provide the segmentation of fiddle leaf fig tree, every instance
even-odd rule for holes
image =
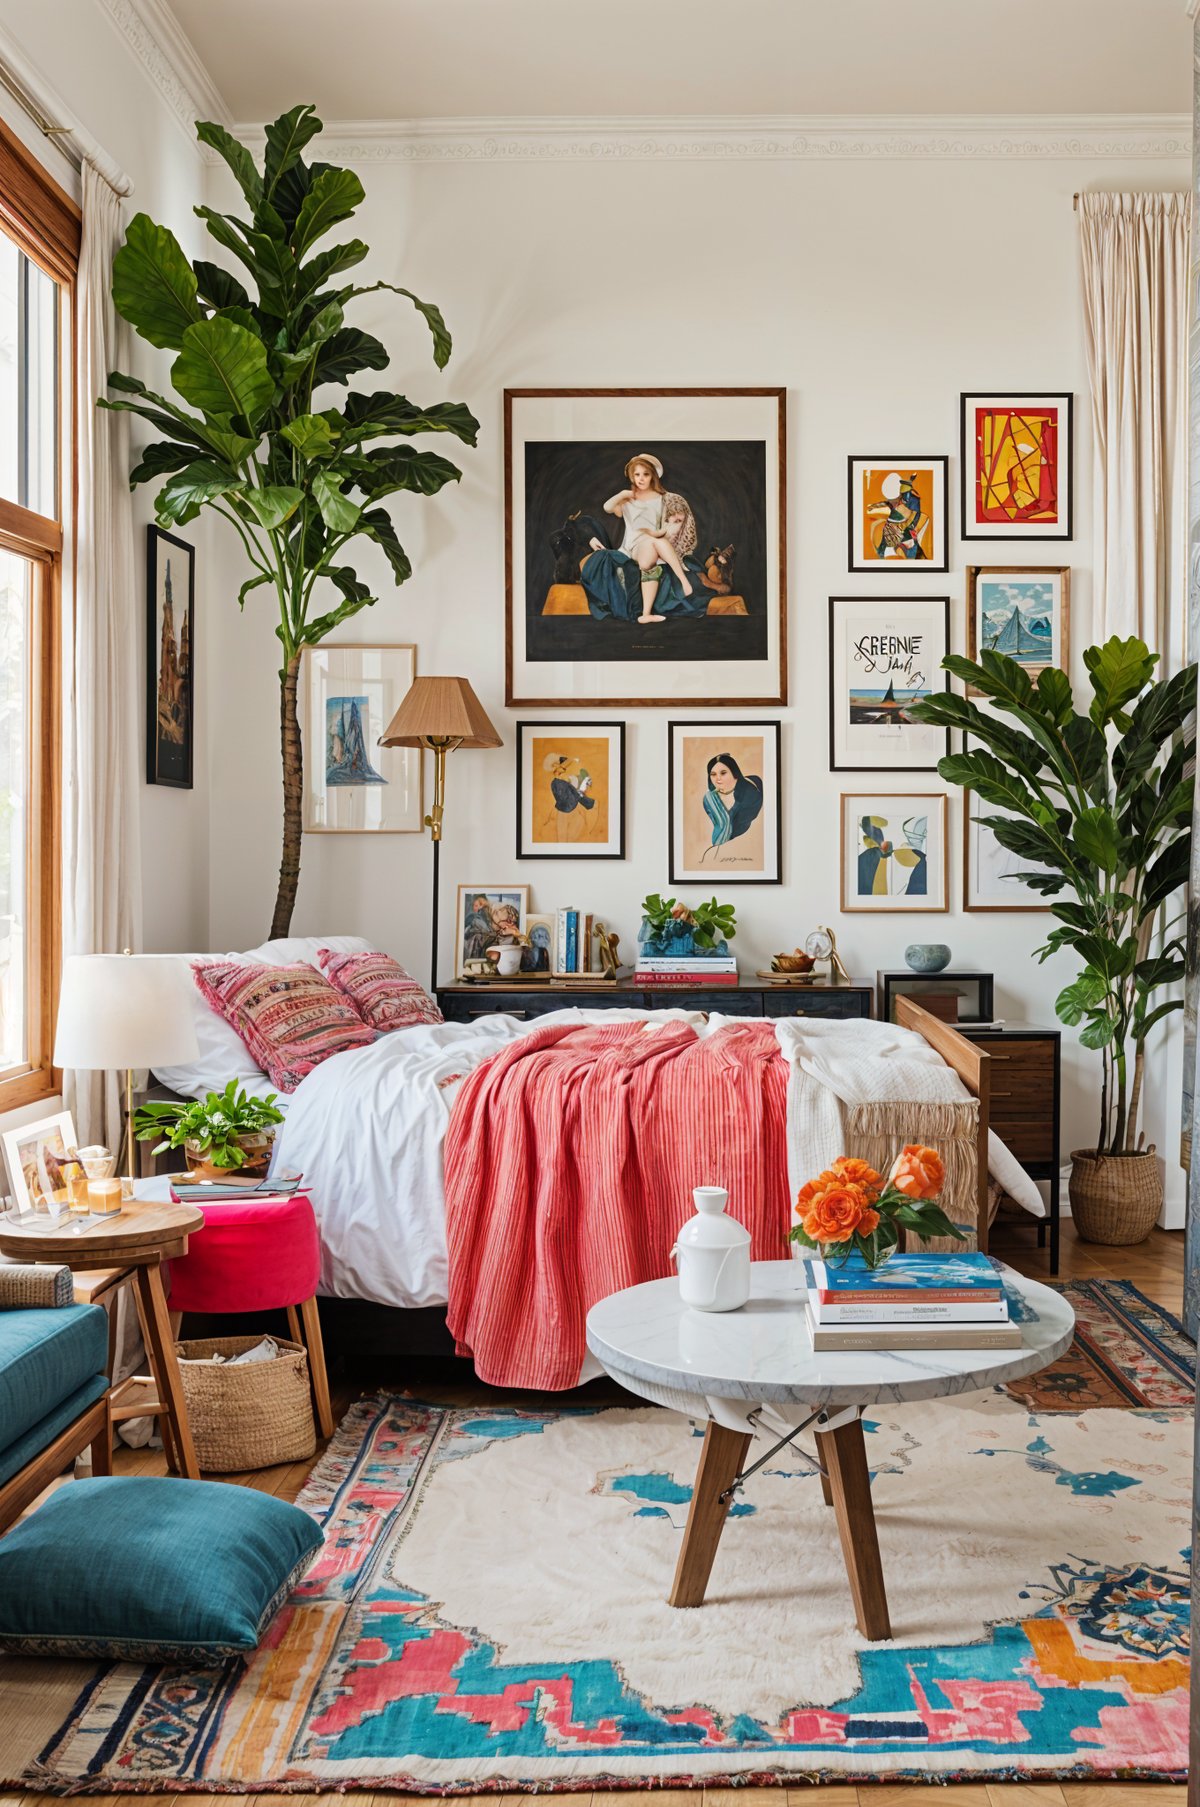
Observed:
[[[390,356],[379,339],[346,321],[347,309],[360,296],[384,289],[412,303],[431,331],[435,366],[444,369],[452,348],[439,309],[389,282],[354,283],[344,276],[368,257],[368,246],[356,236],[316,249],[332,230],[350,219],[365,197],[357,174],[302,155],[322,127],[312,106],[300,104],[268,126],[262,165],[219,124],[198,122],[196,135],[225,159],[242,194],[245,216],[196,207],[212,239],[241,270],[186,256],[172,232],[138,213],[114,261],[112,295],[118,312],[149,345],[173,352],[170,398],[117,371],[99,405],[136,414],[161,435],[142,451],[130,483],[159,482],[155,517],[164,528],[182,527],[208,508],[224,517],[238,534],[251,573],[238,590],[241,608],[254,590],[268,589],[278,604],[282,656],[280,712],[284,799],[283,848],[271,936],[287,934],[298,886],[302,828],[302,749],[296,713],[301,653],[378,599],[353,565],[352,541],[378,545],[398,586],[412,571],[385,502],[399,491],[431,496],[462,474],[451,460],[406,442],[435,431],[474,446],[479,425],[465,405],[451,401],[423,407],[394,392],[350,388],[351,378],[386,367]]]
[[[1141,640],[1114,638],[1083,653],[1093,695],[1085,714],[1076,710],[1071,685],[1063,671],[1046,667],[1034,682],[1016,661],[986,648],[977,663],[953,654],[942,665],[990,701],[989,711],[952,692],[932,694],[910,710],[914,720],[963,732],[980,746],[941,759],[937,770],[1000,813],[977,814],[1003,848],[1030,865],[1013,876],[1044,897],[1058,922],[1037,954],[1041,960],[1066,947],[1081,961],[1079,975],[1056,997],[1056,1012],[1064,1023],[1081,1026],[1080,1041],[1104,1057],[1097,1153],[1135,1153],[1146,1038],[1160,1020],[1183,1005],[1181,996],[1163,996],[1185,976],[1185,944],[1179,916],[1159,927],[1162,908],[1188,878],[1194,789],[1196,666],[1162,680],[1153,678],[1158,658]]]

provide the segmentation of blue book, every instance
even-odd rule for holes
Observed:
[[[566,950],[564,962],[564,967],[567,974],[576,972],[578,923],[578,911],[570,908],[566,913]]]
[[[877,1269],[871,1270],[857,1250],[843,1263],[830,1264],[818,1259],[809,1262],[816,1291],[832,1298],[843,1295],[924,1293],[947,1294],[989,1294],[997,1297],[1002,1290],[1000,1274],[990,1258],[981,1252],[949,1253],[898,1253]]]

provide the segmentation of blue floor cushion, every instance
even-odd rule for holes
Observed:
[[[268,1624],[322,1543],[321,1531],[306,1513],[265,1493],[238,1485],[160,1477],[98,1477],[64,1484],[40,1507],[0,1540],[0,1652],[213,1665],[254,1652]]]

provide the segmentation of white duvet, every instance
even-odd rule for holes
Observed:
[[[407,1029],[325,1061],[293,1093],[275,1145],[274,1171],[300,1171],[313,1199],[322,1236],[322,1293],[402,1307],[444,1306],[449,1299],[442,1154],[449,1115],[461,1080],[508,1042],[550,1022],[644,1020],[649,1034],[665,1021],[690,1019],[699,1035],[712,1034],[726,1019],[678,1011],[601,1010],[564,1010],[523,1022],[497,1014],[466,1025],[446,1024]],[[877,1023],[820,1024],[820,1039],[794,1035],[788,1018],[777,1025],[783,1055],[793,1064],[788,1104],[790,1167],[796,1159],[795,1136],[802,1116],[812,1132],[826,1119],[832,1135],[848,1069],[839,1055],[854,1061],[855,1088],[864,1083],[864,1063],[875,1064],[877,1073],[900,1053],[894,1038],[910,1033]],[[993,1135],[992,1171],[1020,1201],[1039,1215],[1044,1208],[1035,1186]],[[954,1075],[923,1042],[917,1057],[965,1095]]]

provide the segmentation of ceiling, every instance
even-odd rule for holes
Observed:
[[[160,0],[177,20],[237,122],[263,122],[301,98],[313,100],[325,119],[338,121],[494,116],[913,115],[1181,114],[1191,111],[1191,27],[1183,0],[673,0],[384,0]]]

